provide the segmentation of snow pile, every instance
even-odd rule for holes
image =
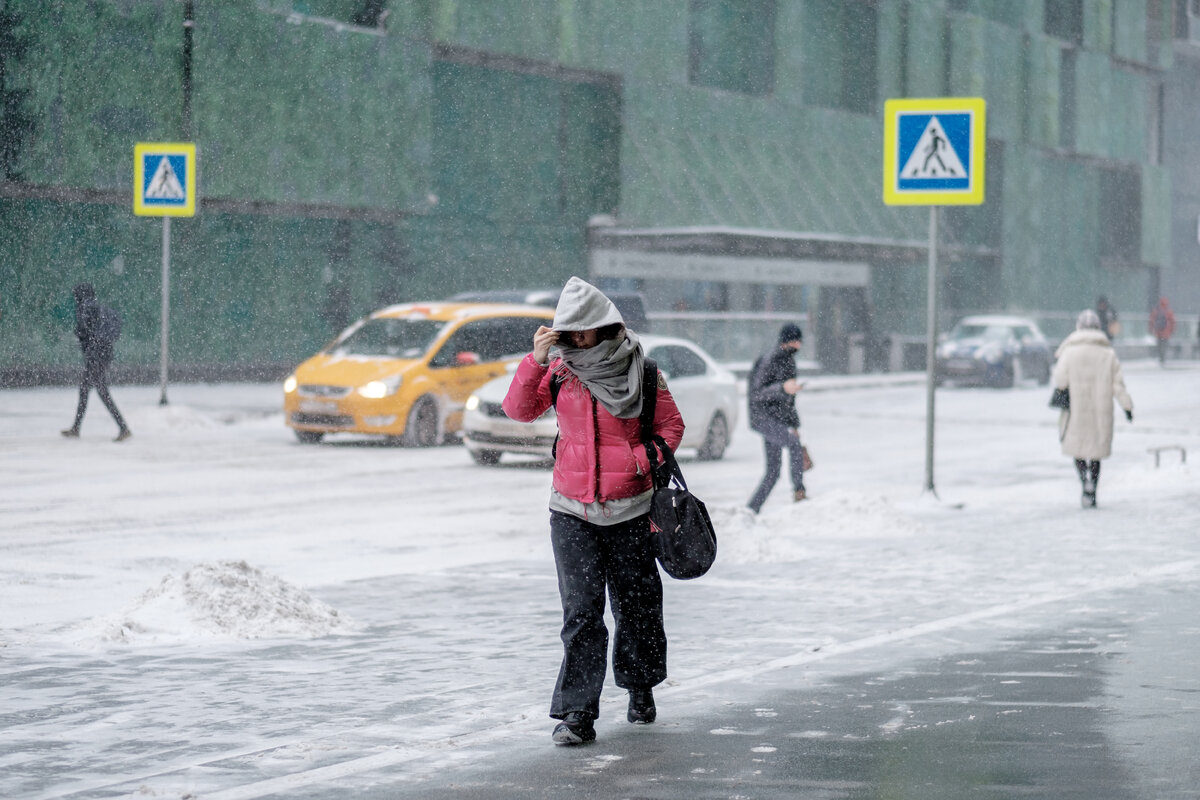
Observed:
[[[313,638],[351,627],[352,623],[338,612],[300,589],[241,561],[221,561],[196,565],[181,576],[169,575],[131,606],[118,614],[94,619],[81,625],[84,640],[127,643],[203,638],[246,639],[271,638]]]
[[[720,560],[742,563],[789,562],[803,560],[808,557],[817,541],[874,538],[915,537],[925,532],[925,526],[897,508],[884,496],[835,490],[798,503],[784,505],[770,502],[757,517],[745,507],[719,507],[710,509],[717,535]],[[781,485],[776,492],[783,492],[786,487]]]

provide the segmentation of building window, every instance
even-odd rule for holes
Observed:
[[[1184,41],[1200,44],[1200,0],[1175,0],[1174,7],[1174,26],[1175,38]]]
[[[1077,113],[1076,72],[1077,52],[1074,48],[1064,48],[1061,54],[1059,78],[1060,85],[1059,128],[1059,145],[1070,152],[1075,150]]]
[[[810,0],[805,5],[804,25],[801,35],[805,78],[804,99],[807,104],[873,115],[877,108],[877,6],[870,0]]]
[[[1163,161],[1163,143],[1165,87],[1163,83],[1148,82],[1147,87],[1147,99],[1146,162],[1155,165],[1161,165]]]
[[[1101,258],[1127,264],[1140,262],[1141,244],[1141,215],[1142,205],[1140,172],[1129,169],[1101,168],[1099,175],[1099,212],[1100,252]]]
[[[774,86],[776,0],[691,0],[689,21],[689,81],[695,85],[755,95],[769,95]]]
[[[1051,36],[1078,44],[1082,44],[1083,38],[1083,0],[1046,0],[1044,8],[1044,29],[1046,34]]]

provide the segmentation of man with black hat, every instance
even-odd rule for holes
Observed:
[[[782,473],[782,448],[788,448],[794,501],[805,500],[803,452],[799,434],[800,419],[795,406],[795,395],[804,385],[796,380],[796,366],[794,358],[802,343],[802,332],[798,325],[787,323],[781,329],[776,346],[756,360],[750,374],[748,384],[749,423],[751,428],[763,436],[766,465],[765,475],[747,505],[757,514]]]

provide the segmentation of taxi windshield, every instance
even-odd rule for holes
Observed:
[[[342,339],[334,343],[327,352],[332,355],[377,356],[404,359],[415,359],[425,354],[444,328],[447,322],[422,318],[418,319],[396,318],[378,318],[369,320]]]

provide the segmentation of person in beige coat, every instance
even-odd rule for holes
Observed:
[[[1076,330],[1064,339],[1057,350],[1054,372],[1054,387],[1069,390],[1070,408],[1064,411],[1060,428],[1062,453],[1073,458],[1083,487],[1082,503],[1085,508],[1095,507],[1101,460],[1111,455],[1114,416],[1113,403],[1114,398],[1124,411],[1128,421],[1132,422],[1133,403],[1124,383],[1120,362],[1106,334],[1102,331],[1099,316],[1091,309],[1082,312],[1077,319]]]

